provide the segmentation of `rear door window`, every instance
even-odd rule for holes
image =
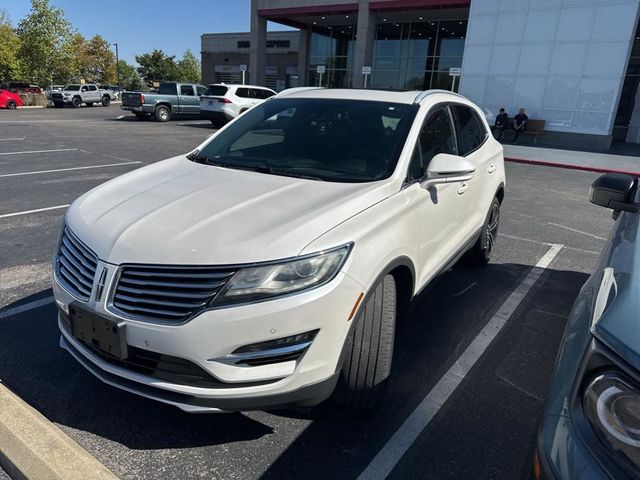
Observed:
[[[484,142],[487,137],[487,132],[483,124],[475,110],[467,106],[456,104],[451,106],[455,115],[458,141],[459,145],[459,155],[465,156],[471,153],[480,147]]]
[[[175,83],[162,83],[158,89],[157,93],[163,95],[161,94],[168,95],[176,95],[177,91],[177,87]]]

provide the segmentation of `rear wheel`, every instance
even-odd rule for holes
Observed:
[[[470,264],[477,266],[483,266],[489,263],[497,239],[500,216],[500,202],[498,198],[494,197],[481,232],[480,237],[472,249],[466,254],[466,258]]]
[[[395,328],[397,295],[395,278],[388,273],[376,286],[355,320],[354,330],[347,340],[345,362],[334,395],[334,401],[342,405],[361,410],[372,410],[380,405],[384,397],[392,363]]]
[[[15,101],[11,100],[9,100],[6,105],[6,108],[10,110],[14,110],[17,108],[17,104]]]
[[[111,100],[109,96],[106,95],[102,97],[101,102],[104,107],[108,107],[110,106]]]
[[[155,108],[155,117],[157,121],[162,122],[167,122],[170,118],[170,111],[168,107],[162,105]]]
[[[82,101],[80,97],[74,97],[72,100],[72,104],[74,108],[80,108],[82,104]]]

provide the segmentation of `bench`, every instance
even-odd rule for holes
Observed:
[[[520,134],[529,134],[534,135],[534,145],[537,141],[538,135],[541,135],[544,131],[545,124],[545,120],[529,119],[527,123],[525,131]],[[509,120],[509,130],[513,131],[515,119],[511,118]],[[514,134],[515,137],[515,131]]]

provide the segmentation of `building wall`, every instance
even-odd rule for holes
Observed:
[[[494,114],[503,105],[512,116],[519,107],[524,107],[531,118],[544,119],[548,131],[610,136],[632,43],[638,14],[639,0],[472,0],[461,77],[460,92]]]

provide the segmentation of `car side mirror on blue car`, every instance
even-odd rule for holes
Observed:
[[[638,177],[626,174],[614,173],[608,173],[601,176],[592,183],[589,193],[589,198],[591,202],[597,205],[612,209],[615,211],[625,211],[635,213],[640,210],[640,204],[635,203],[635,199],[638,183]]]

